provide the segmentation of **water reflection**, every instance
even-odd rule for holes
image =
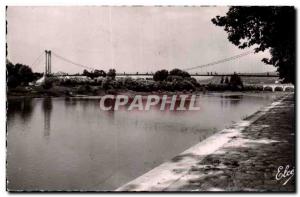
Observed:
[[[43,98],[42,104],[42,108],[44,115],[44,137],[48,137],[50,136],[51,124],[51,114],[53,106],[52,103],[52,98],[45,98],[44,100]]]
[[[142,174],[206,138],[235,121],[239,120],[246,115],[253,113],[271,100],[256,96],[233,96],[222,94],[207,94],[200,96],[197,101],[201,110],[192,112],[184,111],[161,111],[158,107],[148,111],[129,111],[125,110],[111,111],[101,111],[99,105],[99,98],[54,98],[9,100],[7,113],[8,119],[8,125],[7,129],[9,134],[7,138],[8,150],[8,188],[22,190],[27,189],[72,190],[112,190]],[[114,101],[108,101],[107,105],[114,105]],[[178,100],[176,106],[181,105]]]
[[[64,102],[65,104],[65,105],[67,108],[76,106],[79,101],[70,97],[65,97],[64,101],[66,102]]]
[[[28,121],[31,117],[33,110],[34,106],[31,98],[25,98],[23,99],[11,99],[7,101],[7,119],[9,120],[12,118],[14,118],[14,116],[19,115],[23,121]]]
[[[232,105],[237,105],[242,101],[243,97],[243,95],[220,95],[221,101],[220,99],[221,106],[222,108],[226,107],[226,108],[231,106]]]

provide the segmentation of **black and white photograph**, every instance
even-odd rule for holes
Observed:
[[[5,156],[6,192],[11,193],[36,192],[106,192],[120,193],[137,192],[164,193],[184,192],[195,193],[238,192],[249,193],[264,192],[296,193],[296,52],[298,7],[291,5],[109,5],[22,5],[3,6],[5,14],[5,61],[6,96],[2,102],[6,107]]]

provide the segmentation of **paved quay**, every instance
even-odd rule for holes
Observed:
[[[185,151],[168,162],[164,163],[143,175],[124,185],[117,189],[117,191],[214,191],[252,191],[256,192],[267,191],[282,191],[295,192],[295,172],[294,168],[295,164],[295,107],[294,94],[289,94],[261,110],[245,120],[235,124],[231,127],[223,130]]]

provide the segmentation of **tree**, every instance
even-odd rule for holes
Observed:
[[[169,75],[178,76],[180,76],[184,78],[188,77],[189,79],[190,75],[188,72],[175,68],[176,69],[171,70],[169,73]]]
[[[96,70],[98,69],[94,70],[94,74],[93,72],[94,77],[106,77],[106,75],[105,71],[101,70]]]
[[[224,80],[225,84],[229,84],[229,80],[228,77],[225,77],[225,82]]]
[[[89,70],[88,72],[85,68],[83,72],[83,76],[89,76],[90,72],[89,74]]]
[[[99,77],[106,77],[106,75],[105,71],[101,70],[99,70],[95,69],[95,70],[90,72],[85,69],[86,70],[84,70],[82,75],[85,76],[90,77],[91,79]]]
[[[165,81],[167,78],[169,74],[170,73],[166,70],[164,69],[162,70],[156,71],[154,75],[153,76],[153,80],[156,81]]]
[[[109,69],[108,74],[107,72],[107,77],[109,77],[113,79],[115,79],[116,75],[116,70],[114,69]]]
[[[221,84],[225,83],[224,82],[224,77],[222,76],[220,83]]]
[[[99,70],[100,76],[105,77],[106,77],[107,74],[106,73],[104,70],[100,70],[100,72]]]
[[[243,88],[243,83],[240,76],[235,73],[232,75],[231,74],[229,85],[234,89]]]
[[[39,75],[39,73],[33,73],[31,68],[30,67],[26,65],[20,64],[19,63],[15,65],[8,61],[6,62],[7,76],[7,83],[8,87],[15,87],[21,84],[27,85],[30,82],[36,80]]]
[[[7,77],[7,85],[9,88],[13,88],[17,87],[20,83],[21,82],[17,79],[18,78],[13,75],[11,75]]]
[[[20,76],[22,82],[26,83],[27,85],[28,83],[29,82],[33,81],[34,76],[32,70],[29,66],[23,65],[21,65],[18,71],[18,75]]]
[[[228,38],[230,42],[242,49],[248,47],[255,46],[255,52],[258,52],[268,50],[270,51],[271,58],[263,58],[262,61],[267,64],[274,65],[279,73],[280,78],[285,82],[295,83],[295,36],[296,29],[295,24],[296,18],[295,8],[288,6],[263,6],[259,7],[255,6],[247,7],[232,6],[226,14],[226,16],[217,16],[211,20],[215,25],[224,27],[224,29],[228,34]]]
[[[6,67],[7,75],[10,76],[16,74],[15,71],[14,63],[13,65],[8,59],[6,62]]]

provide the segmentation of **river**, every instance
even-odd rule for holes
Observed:
[[[242,94],[220,93],[211,93],[199,96],[198,100],[200,111],[166,111],[152,110],[144,112],[138,111],[101,111],[99,107],[99,99],[53,98],[37,98],[9,99],[7,115],[7,171],[8,189],[15,190],[113,190],[177,155],[192,146],[218,131],[245,117],[254,113],[274,99],[279,93]]]

